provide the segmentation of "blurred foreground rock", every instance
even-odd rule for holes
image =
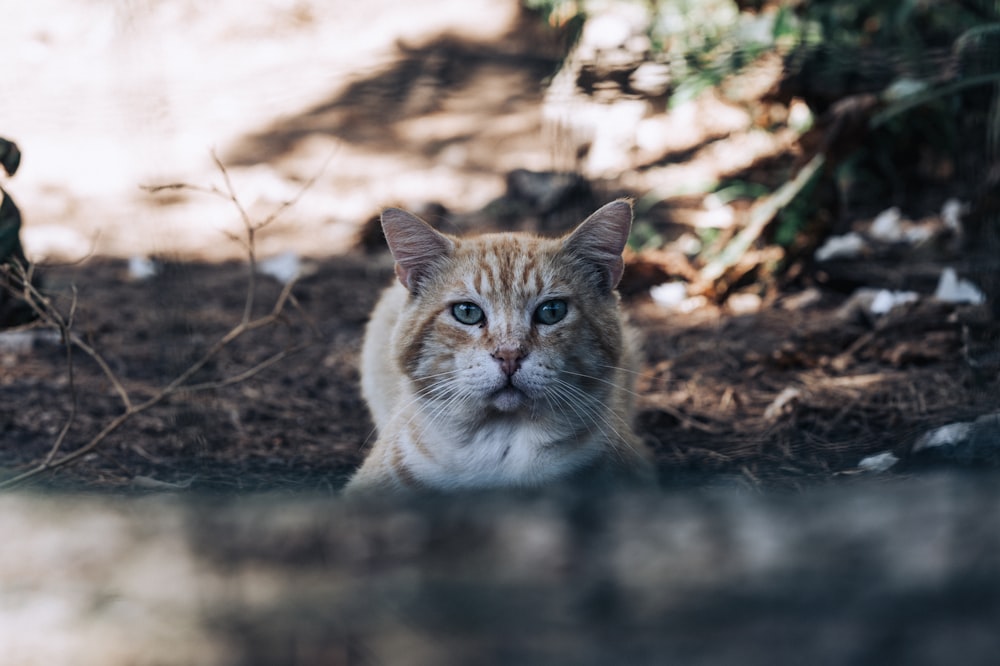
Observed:
[[[421,505],[350,507],[336,499],[275,496],[216,498],[5,495],[0,498],[0,662],[7,664],[552,664],[888,664],[994,663],[1000,642],[1000,487],[995,478],[970,475],[860,482],[795,494],[757,495],[733,489],[582,500],[475,498]]]

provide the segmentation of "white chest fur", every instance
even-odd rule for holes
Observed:
[[[430,485],[443,489],[538,486],[567,476],[591,462],[600,455],[601,447],[586,434],[557,431],[549,422],[531,420],[524,417],[498,418],[482,421],[475,429],[468,429],[458,424],[434,423],[434,433],[422,433],[419,426],[401,434],[403,461],[420,478]],[[433,441],[418,447],[415,441],[405,441],[433,434]]]

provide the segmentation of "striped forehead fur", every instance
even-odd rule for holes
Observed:
[[[527,234],[491,234],[458,241],[452,258],[450,274],[461,278],[466,287],[472,292],[489,299],[498,298],[515,301],[522,300],[531,295],[536,295],[555,280],[557,267],[551,262],[560,249],[560,241],[535,237]]]

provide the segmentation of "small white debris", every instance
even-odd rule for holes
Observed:
[[[141,256],[131,256],[128,262],[128,274],[131,279],[136,280],[145,280],[153,277],[157,275],[159,271],[158,264],[152,258]]]
[[[903,228],[902,240],[909,245],[915,246],[924,243],[934,237],[936,233],[934,226],[926,224],[912,224]]]
[[[853,320],[862,315],[867,316],[872,315],[872,305],[879,290],[867,287],[863,287],[855,290],[851,295],[838,309],[838,317],[847,320]]]
[[[849,259],[856,258],[861,255],[867,245],[864,240],[857,232],[850,232],[840,236],[832,236],[827,239],[822,246],[815,251],[815,259],[819,262],[823,262],[835,259]]]
[[[679,306],[687,297],[687,285],[683,282],[668,282],[650,288],[650,295],[654,302],[663,307],[673,309]]]
[[[709,306],[709,301],[707,297],[702,295],[696,295],[685,299],[677,306],[673,309],[678,313],[685,314],[691,313]]]
[[[888,103],[896,102],[922,93],[928,89],[928,83],[917,79],[904,77],[895,80],[882,94],[883,100]]]
[[[871,239],[883,243],[891,244],[902,243],[913,246],[925,243],[939,233],[941,224],[936,220],[931,221],[915,222],[904,218],[898,207],[892,207],[882,212],[874,218],[867,232]]]
[[[715,205],[707,196],[704,210],[694,211],[692,215],[692,222],[695,227],[701,229],[728,229],[733,227],[736,223],[736,213],[734,208],[730,205]]]
[[[902,223],[902,215],[899,207],[892,207],[882,212],[876,216],[872,222],[869,232],[872,238],[880,241],[892,243],[899,242],[905,239],[905,234]]]
[[[944,268],[935,292],[935,298],[941,301],[952,303],[978,305],[985,302],[985,294],[971,282],[958,277],[954,269],[950,268]]]
[[[691,233],[686,232],[669,244],[671,248],[688,256],[695,256],[701,252],[703,248],[703,243],[698,237]]]
[[[776,420],[785,414],[791,412],[794,407],[802,397],[802,393],[799,389],[792,387],[785,387],[766,409],[764,413],[764,418],[770,421]]]
[[[797,132],[803,133],[812,127],[814,120],[813,115],[807,104],[801,98],[794,98],[789,106],[788,125]]]
[[[811,287],[800,292],[783,297],[778,304],[781,309],[786,310],[800,310],[808,308],[819,303],[823,297],[819,289]]]
[[[146,490],[163,490],[167,491],[188,489],[196,477],[193,476],[184,481],[177,483],[162,481],[151,477],[139,475],[132,478],[133,487]]]
[[[881,453],[869,456],[861,460],[858,464],[858,468],[864,471],[876,473],[883,473],[893,467],[900,460],[892,453],[887,451]]]
[[[937,447],[950,447],[964,442],[970,438],[974,428],[974,423],[968,422],[957,422],[934,429],[920,436],[912,447],[914,452]]]
[[[1000,458],[1000,411],[982,415],[972,422],[957,422],[940,427],[923,434],[913,445],[913,453],[930,454],[931,459],[936,458],[964,465],[972,465],[985,460],[994,465]]]
[[[941,219],[946,228],[960,235],[963,231],[963,227],[961,219],[968,210],[968,206],[953,197],[944,202],[940,214]]]
[[[58,330],[35,328],[29,330],[12,330],[0,332],[0,353],[8,353],[16,356],[26,354],[32,350],[37,343],[59,344],[62,339]]]
[[[35,339],[34,331],[6,331],[0,332],[0,352],[8,353],[16,355],[22,355],[30,352],[34,345]]]
[[[257,266],[257,271],[261,274],[272,277],[283,284],[287,284],[298,277],[302,274],[302,263],[299,255],[294,252],[289,251],[260,261]]]
[[[760,311],[763,301],[759,295],[752,293],[737,293],[730,296],[726,301],[726,305],[730,312],[736,315],[746,315],[755,313]]]
[[[696,228],[725,229],[733,227],[736,223],[736,212],[734,208],[715,193],[711,193],[702,198],[702,209],[693,212],[692,221]]]
[[[877,292],[871,302],[868,308],[871,313],[877,315],[882,315],[886,314],[896,307],[907,303],[916,302],[919,298],[919,294],[911,291],[892,291],[883,289]]]

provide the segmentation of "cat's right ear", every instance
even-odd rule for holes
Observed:
[[[400,282],[412,293],[417,293],[420,285],[433,271],[442,259],[451,254],[454,249],[454,242],[411,213],[400,209],[390,208],[383,212],[381,218],[383,231],[395,262],[395,272]]]
[[[633,217],[631,200],[621,199],[605,205],[594,213],[583,222],[566,238],[564,247],[594,269],[594,273],[598,276],[597,281],[601,288],[609,292],[616,287],[622,276],[624,269],[623,253],[629,236]]]

